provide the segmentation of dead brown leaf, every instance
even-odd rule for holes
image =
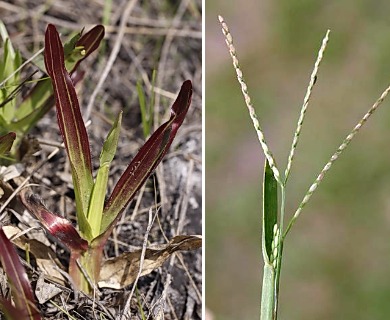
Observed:
[[[138,275],[142,249],[139,249],[133,252],[127,252],[115,258],[109,259],[104,262],[100,274],[100,279],[98,283],[99,287],[106,287],[116,289],[120,289],[134,282]],[[193,250],[201,247],[202,243],[202,237],[197,235],[191,235],[187,236],[175,236],[168,244],[162,245],[156,245],[146,249],[141,275],[147,275],[155,269],[159,267],[176,251]]]

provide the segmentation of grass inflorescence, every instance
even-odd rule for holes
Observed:
[[[316,83],[320,64],[329,40],[330,30],[327,31],[322,41],[312,72],[300,112],[296,129],[295,129],[284,175],[282,176],[271,151],[267,144],[266,139],[253,105],[239,62],[233,42],[233,38],[224,19],[220,16],[218,17],[233,64],[242,93],[266,160],[264,172],[263,199],[263,210],[262,221],[263,225],[262,240],[262,248],[264,261],[261,312],[260,318],[264,320],[277,319],[278,307],[280,273],[282,262],[284,241],[291,228],[295,224],[303,209],[335,162],[345,150],[355,136],[381,104],[389,93],[390,87],[386,88],[378,99],[349,133],[325,165],[307,191],[294,214],[290,218],[286,228],[284,228],[287,183],[291,170],[296,150],[313,89]],[[279,204],[278,197],[279,191],[281,198]]]

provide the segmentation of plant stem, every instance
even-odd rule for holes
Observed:
[[[72,252],[70,258],[69,273],[75,285],[79,290],[84,292],[88,294],[92,292],[93,288],[90,284],[94,285],[98,282],[101,266],[102,257],[102,253],[103,246],[97,242],[98,245],[91,245],[86,252],[82,253],[78,252]],[[80,267],[84,268],[82,271]]]
[[[276,320],[277,318],[278,301],[279,293],[280,276],[281,270],[282,261],[283,247],[283,239],[281,235],[280,237],[280,241],[278,245],[278,252],[276,268],[275,283],[275,297],[274,302],[275,300],[274,309],[274,319]],[[279,225],[280,235],[284,234],[283,233],[284,221],[286,196],[285,187],[284,183],[280,185],[281,193],[281,197],[280,218]]]

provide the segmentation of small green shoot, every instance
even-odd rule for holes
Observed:
[[[137,92],[138,94],[140,107],[142,123],[143,133],[144,137],[146,138],[150,135],[151,129],[153,126],[153,117],[152,112],[154,104],[155,96],[154,88],[155,84],[156,74],[155,69],[152,74],[152,86],[151,95],[148,105],[146,102],[146,97],[145,93],[143,89],[141,80],[137,81]]]

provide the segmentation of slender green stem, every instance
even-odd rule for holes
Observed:
[[[275,299],[274,310],[275,320],[277,317],[278,301],[279,293],[279,289],[280,277],[282,261],[283,247],[283,240],[282,236],[280,236],[280,240],[278,246],[278,252],[276,268],[275,283]],[[286,194],[285,189],[285,185],[280,185],[281,193],[281,197],[280,218],[279,225],[280,235],[284,234],[283,233],[284,222],[285,210]]]
[[[280,186],[281,196],[281,202],[280,215],[280,219],[279,223],[280,229],[281,234],[283,234],[284,221],[285,213],[285,209],[286,193],[285,184],[281,184]]]

